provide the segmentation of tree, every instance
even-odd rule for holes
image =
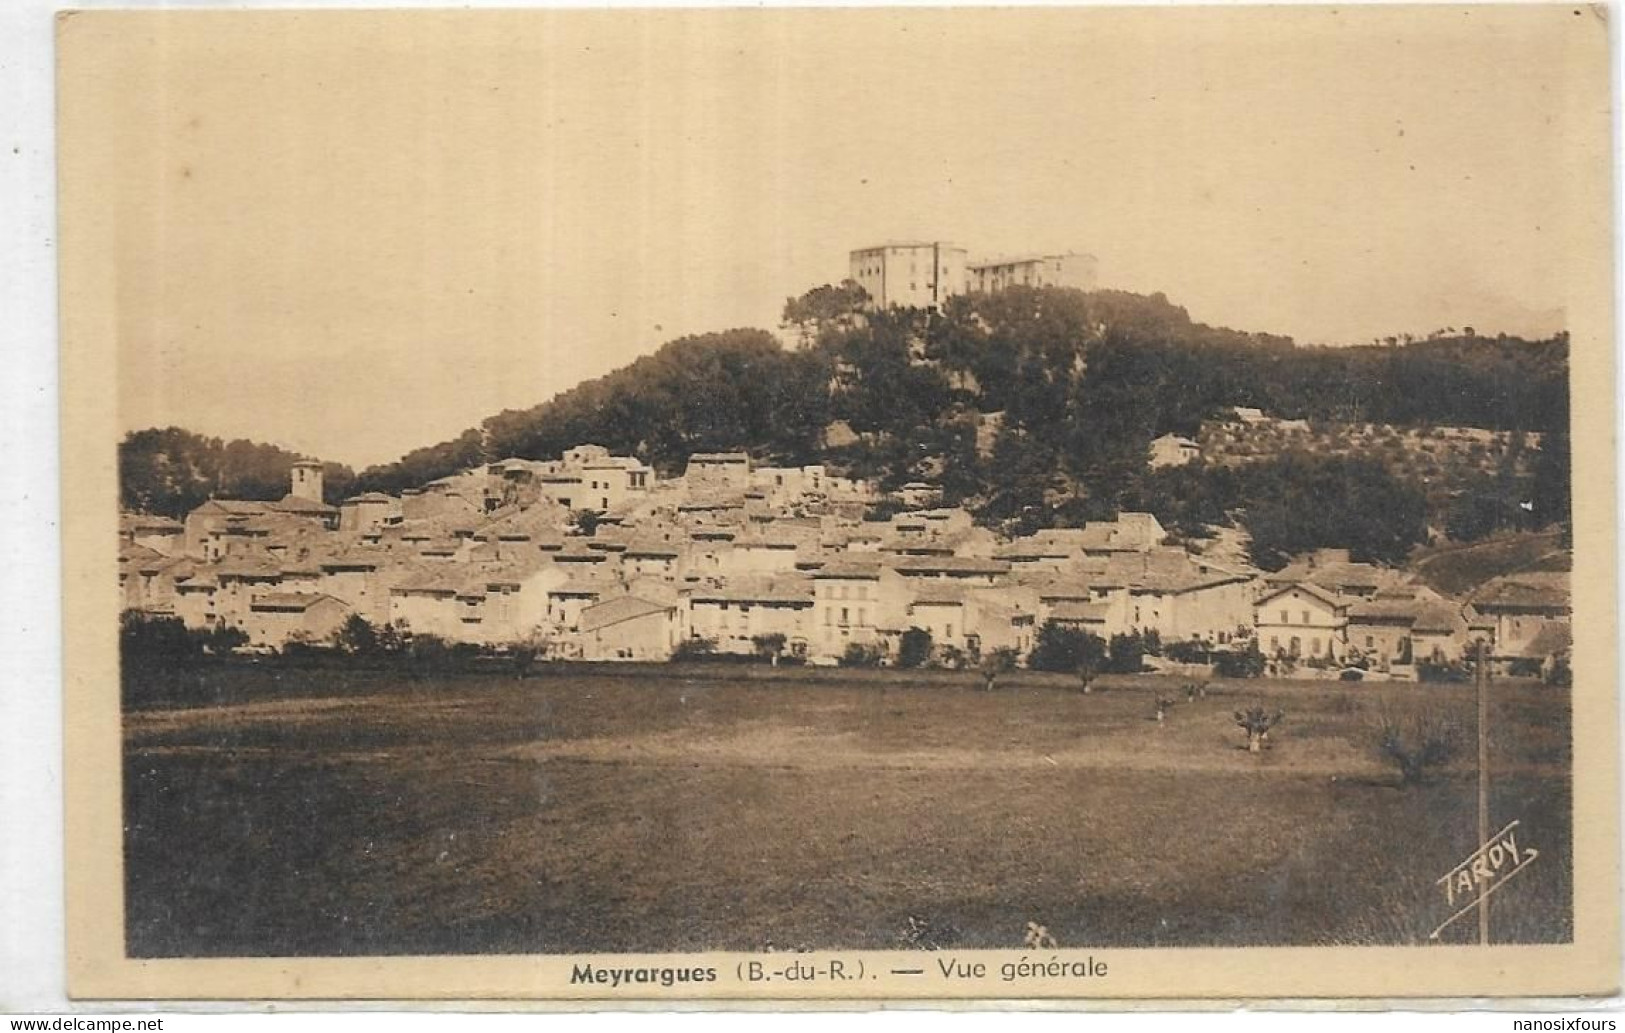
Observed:
[[[516,675],[522,678],[529,675],[537,662],[546,656],[551,643],[548,635],[539,629],[509,645],[508,656],[513,665]]]
[[[338,630],[335,642],[338,649],[347,654],[361,656],[371,656],[380,652],[378,630],[360,614],[352,614]]]
[[[1262,676],[1266,667],[1266,661],[1255,639],[1249,640],[1245,649],[1214,653],[1215,673],[1224,678],[1256,678]]]
[[[1138,673],[1143,669],[1144,644],[1141,636],[1137,633],[1113,635],[1110,641],[1108,664],[1108,669],[1115,673]]]
[[[769,660],[773,666],[777,666],[787,641],[787,636],[779,631],[752,636],[751,641],[758,656]]]
[[[223,655],[248,642],[248,636],[239,628],[221,625],[198,629],[187,628],[180,618],[147,614],[134,610],[122,613],[120,624],[120,648],[123,659],[137,661],[157,661],[168,664],[185,664],[205,655]]]
[[[842,667],[867,668],[879,666],[883,653],[879,646],[871,643],[849,642],[839,662]]]
[[[674,649],[670,658],[672,662],[705,659],[712,657],[716,651],[716,643],[715,639],[701,637],[692,637],[682,640]]]
[[[1412,547],[1426,539],[1426,500],[1418,488],[1399,479],[1380,463],[1370,460],[1288,453],[1276,461],[1248,468],[1242,482],[1247,495],[1244,520],[1253,540],[1249,548],[1254,562],[1265,569],[1280,569],[1292,555],[1324,547],[1347,547],[1356,561],[1402,563]]]
[[[899,667],[908,668],[916,668],[927,662],[931,658],[933,647],[933,638],[929,631],[915,627],[911,627],[902,633],[899,644],[897,662]]]
[[[1247,750],[1252,753],[1257,753],[1262,750],[1270,731],[1284,720],[1284,712],[1278,709],[1272,712],[1268,711],[1261,705],[1256,705],[1245,710],[1234,711],[1234,722],[1247,733]]]
[[[848,279],[837,286],[825,285],[813,288],[796,298],[787,299],[782,312],[782,327],[795,331],[802,346],[807,347],[819,341],[829,332],[853,329],[860,323],[864,310],[870,299],[866,290],[855,281]]]
[[[1532,522],[1539,527],[1561,525],[1566,537],[1571,535],[1572,472],[1569,435],[1566,425],[1554,428],[1543,435],[1533,463],[1531,493]]]
[[[575,533],[584,537],[593,537],[602,522],[604,514],[600,511],[586,508],[571,510],[570,523]]]
[[[1047,620],[1038,630],[1034,647],[1028,659],[1028,666],[1035,670],[1062,672],[1076,671],[1085,666],[1098,667],[1106,656],[1106,643],[1099,637],[1082,630],[1069,627]]]
[[[1084,694],[1092,694],[1093,686],[1098,677],[1099,667],[1099,661],[1085,660],[1080,662],[1074,672],[1077,679],[1080,691]]]
[[[127,434],[118,449],[121,505],[126,510],[181,517],[211,497],[274,501],[289,493],[291,465],[304,457],[274,445],[240,439],[227,442],[174,427],[136,431]],[[348,466],[324,462],[324,491],[329,501],[350,495],[356,477]]]
[[[1402,786],[1407,787],[1423,784],[1430,770],[1448,764],[1460,750],[1463,736],[1460,722],[1440,708],[1426,707],[1403,717],[1388,710],[1379,715],[1377,730],[1377,747],[1379,754],[1396,765],[1400,773]]]
[[[1016,652],[1008,647],[1001,647],[984,654],[979,666],[979,672],[983,680],[984,691],[991,692],[996,688],[997,678],[1016,667]]]

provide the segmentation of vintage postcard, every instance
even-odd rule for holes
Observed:
[[[1606,8],[1547,6],[66,12],[58,22],[70,990],[77,998],[487,998],[585,1002],[1511,997],[1612,994],[1619,970],[1610,56]]]

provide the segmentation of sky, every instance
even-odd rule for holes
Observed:
[[[116,340],[119,424],[125,429],[174,424],[221,437],[248,437],[362,467],[447,438],[505,408],[526,408],[688,333],[777,323],[785,297],[846,276],[848,250],[893,238],[951,239],[979,257],[1076,249],[1098,256],[1101,286],[1164,294],[1204,322],[1334,344],[1451,326],[1542,336],[1565,326],[1576,234],[1610,213],[1572,185],[1569,169],[1608,142],[1586,135],[1608,98],[1606,29],[1589,10],[1553,7],[1164,9],[111,13],[77,17],[62,30],[63,156],[96,187],[86,202],[109,241],[106,332]]]

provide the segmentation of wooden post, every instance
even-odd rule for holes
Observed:
[[[1487,843],[1490,833],[1489,821],[1488,768],[1488,690],[1486,644],[1481,641],[1477,644],[1477,662],[1475,666],[1475,678],[1477,693],[1477,764],[1478,768],[1477,789],[1477,824],[1478,836],[1476,848],[1481,848]],[[1477,910],[1479,937],[1479,944],[1487,946],[1490,942],[1489,902],[1485,886],[1481,886]]]

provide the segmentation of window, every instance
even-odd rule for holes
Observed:
[[[867,626],[866,608],[859,608],[858,613],[858,626]]]
[[[1280,624],[1289,624],[1289,616],[1288,611],[1284,609],[1280,611]]]
[[[944,633],[944,637],[950,639],[953,637],[953,625],[950,623],[945,625]]]
[[[841,610],[840,624],[845,625],[849,623],[849,609],[844,607]]]
[[[1374,637],[1369,635],[1365,637],[1365,646],[1368,648],[1374,648]]]
[[[1306,624],[1310,624],[1310,611],[1308,610],[1301,611],[1302,623]]]
[[[1311,651],[1315,656],[1319,656],[1321,652],[1321,640],[1317,637],[1312,640],[1311,645]]]

